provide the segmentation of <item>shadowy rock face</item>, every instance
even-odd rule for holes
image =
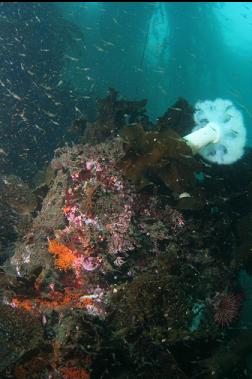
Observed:
[[[247,355],[249,344],[240,339],[229,339],[227,330],[238,321],[243,298],[236,280],[242,263],[248,262],[242,254],[237,254],[243,239],[241,232],[243,220],[250,216],[251,206],[248,196],[251,180],[251,160],[249,152],[240,162],[225,171],[223,167],[207,166],[192,155],[177,130],[186,130],[189,115],[173,113],[178,104],[170,109],[156,128],[148,122],[142,108],[144,103],[139,103],[116,100],[116,94],[112,92],[104,102],[97,124],[100,128],[91,144],[87,133],[85,142],[57,149],[50,165],[48,179],[41,179],[47,189],[42,196],[37,183],[34,193],[41,198],[29,228],[16,240],[14,253],[4,271],[0,272],[2,311],[2,332],[5,339],[4,330],[12,337],[17,329],[18,345],[14,346],[8,340],[0,353],[10,357],[0,368],[3,378],[8,374],[10,378],[97,378],[192,378],[200,372],[199,378],[211,378],[213,367],[223,375],[238,375],[245,368],[241,354]],[[20,203],[14,195],[2,194],[2,203],[22,215],[33,212],[37,204],[27,191],[21,192]],[[218,359],[230,359],[225,350],[220,348],[220,340],[234,347],[232,359],[239,361],[239,368],[223,366],[223,370],[218,370]],[[114,132],[99,143],[102,122],[107,123]],[[35,333],[30,345],[26,348],[26,335],[33,326]],[[243,173],[243,181],[234,180],[238,169]],[[189,112],[190,107],[183,101],[179,107]],[[126,123],[123,116],[127,109],[130,119]],[[14,323],[20,321],[24,334]],[[5,317],[9,309],[10,323]]]
[[[37,205],[36,199],[28,185],[24,183],[22,179],[18,177],[13,175],[8,175],[10,176],[4,175],[6,176],[1,176],[0,183],[0,203],[4,204],[12,209],[18,213],[18,214],[23,215],[29,214],[35,210]]]
[[[0,355],[0,373],[6,368],[12,366],[26,355],[34,354],[36,350],[39,350],[43,344],[43,330],[40,321],[32,317],[26,312],[19,309],[15,309],[5,305],[0,305],[0,336],[1,340]]]
[[[27,184],[19,177],[12,175],[2,175],[0,179],[0,225],[1,223],[0,231],[0,263],[3,263],[9,256],[13,249],[12,244],[27,231],[32,219],[32,213],[35,211],[37,204],[36,198]]]

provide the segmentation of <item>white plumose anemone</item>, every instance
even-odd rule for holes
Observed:
[[[194,119],[196,124],[191,133],[183,138],[192,149],[194,154],[198,153],[207,161],[220,164],[232,164],[243,156],[245,144],[246,144],[246,130],[244,126],[243,119],[241,112],[234,107],[233,103],[229,100],[224,100],[219,98],[214,101],[200,101],[196,103],[195,108]]]

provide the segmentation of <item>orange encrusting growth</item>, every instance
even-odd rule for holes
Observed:
[[[65,214],[66,214],[70,212],[71,210],[71,206],[67,206],[63,208],[64,215]]]
[[[16,298],[13,298],[11,302],[11,305],[16,308],[20,308],[24,310],[29,312],[33,310],[34,306],[33,302],[29,299],[26,299],[20,300]]]
[[[85,308],[90,305],[93,305],[93,299],[89,297],[78,291],[76,292],[66,289],[65,289],[64,293],[59,292],[55,291],[51,299],[48,300],[39,298],[29,299],[21,299],[13,298],[11,304],[13,307],[20,308],[27,311],[43,311],[47,309],[57,309],[67,307],[79,308],[80,309]]]
[[[61,368],[60,371],[61,374],[63,379],[88,379],[90,378],[90,374],[84,369],[83,368],[79,368],[69,367],[70,368],[64,367],[66,368]]]
[[[57,268],[65,271],[70,269],[74,267],[74,263],[76,259],[77,258],[75,253],[70,249],[68,247],[61,243],[56,240],[50,240],[49,238],[48,243],[49,244],[48,249],[49,253],[53,254],[56,256],[55,263],[55,267]]]

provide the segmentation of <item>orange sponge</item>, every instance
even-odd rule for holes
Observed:
[[[48,251],[56,256],[55,265],[55,267],[65,271],[70,269],[74,267],[74,263],[76,259],[76,256],[74,252],[66,246],[56,240],[48,240]]]

